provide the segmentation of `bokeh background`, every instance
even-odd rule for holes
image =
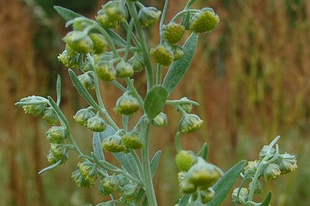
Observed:
[[[194,7],[211,6],[221,17],[221,25],[211,34],[201,36],[196,56],[189,71],[180,85],[170,98],[177,99],[186,96],[201,103],[201,108],[195,110],[205,121],[203,128],[192,135],[187,135],[182,138],[187,149],[198,150],[207,141],[210,147],[209,161],[216,164],[225,170],[241,159],[256,159],[261,146],[266,144],[277,135],[281,135],[280,146],[282,152],[286,151],[297,155],[299,167],[296,172],[277,179],[265,185],[265,193],[272,189],[274,196],[271,205],[282,206],[294,205],[303,206],[310,205],[310,74],[310,0],[210,0],[197,2]],[[77,188],[71,180],[70,176],[78,161],[77,156],[70,153],[71,157],[66,164],[41,175],[36,173],[48,165],[46,157],[49,147],[44,135],[49,125],[37,118],[24,114],[21,108],[14,107],[14,103],[23,97],[34,94],[55,97],[55,85],[57,74],[61,74],[63,81],[63,99],[61,107],[72,123],[75,137],[85,153],[91,151],[91,134],[85,129],[78,126],[70,117],[80,108],[86,106],[85,102],[79,97],[68,76],[67,69],[62,66],[56,57],[65,48],[61,38],[69,31],[64,28],[64,22],[53,10],[53,5],[60,5],[93,18],[104,1],[88,0],[0,0],[0,163],[0,205],[13,206],[69,206],[79,206],[88,203],[95,204],[105,199],[98,194],[96,187],[89,189]],[[174,165],[174,136],[180,116],[175,110],[166,109],[169,119],[169,129],[152,129],[151,148],[152,154],[158,149],[164,150],[156,178],[156,188],[160,206],[174,205],[180,195],[178,191],[176,169]],[[103,84],[103,95],[108,108],[112,109],[120,93],[110,85]],[[170,19],[186,4],[186,0],[171,0],[167,18]],[[157,25],[147,32],[152,47],[158,43]],[[136,85],[142,94],[145,90],[145,73],[136,75]],[[163,8],[163,0],[144,0],[143,3]],[[228,200],[224,205],[232,205]]]

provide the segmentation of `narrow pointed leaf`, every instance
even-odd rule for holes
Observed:
[[[233,186],[246,164],[246,161],[244,160],[242,161],[241,161],[236,164],[224,174],[224,175],[213,187],[215,194],[214,198],[208,203],[208,206],[220,206]]]
[[[66,8],[64,8],[60,6],[54,6],[54,8],[63,19],[67,21],[71,20],[77,17],[81,17],[83,15],[81,15]]]
[[[59,105],[61,100],[61,77],[59,74],[57,77],[56,89],[57,99],[57,105]]]
[[[94,132],[93,135],[93,151],[95,156],[100,160],[105,160],[102,147],[101,144],[101,140],[100,133],[96,132]]]
[[[204,143],[204,144],[201,150],[199,151],[198,156],[200,156],[204,159],[206,160],[208,156],[208,147],[207,143]]]
[[[198,35],[194,33],[193,32],[186,42],[183,47],[184,57],[179,60],[174,62],[169,69],[165,77],[163,82],[163,86],[167,89],[168,93],[171,94],[179,83],[187,71],[191,63],[198,41]]]
[[[270,201],[271,201],[272,194],[273,193],[269,192],[266,198],[262,204],[260,205],[263,206],[269,206]]]
[[[161,150],[160,150],[156,152],[151,160],[150,164],[151,172],[151,176],[154,178],[156,171],[158,167],[160,156],[161,158],[161,152],[162,154]]]
[[[140,177],[138,168],[136,164],[133,156],[129,153],[128,154],[122,153],[113,153],[113,155],[122,166],[125,170],[126,171],[134,177],[138,179],[142,179]]]
[[[104,28],[107,33],[108,33],[112,40],[115,45],[121,47],[126,47],[126,41],[120,36],[115,32],[113,30],[106,28]]]
[[[162,86],[158,85],[156,86],[154,86],[147,95],[145,99],[145,101],[144,108],[147,115],[150,119],[154,119],[162,110],[165,105],[168,95],[168,93],[166,89]]]

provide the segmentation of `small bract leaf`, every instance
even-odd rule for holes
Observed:
[[[162,110],[164,106],[168,96],[168,92],[167,91],[163,86],[157,85],[158,86],[154,86],[147,95],[145,99],[145,101],[144,108],[147,115],[150,119],[154,119]]]
[[[64,8],[60,6],[54,6],[54,8],[63,19],[67,21],[71,20],[78,17],[82,17],[83,16],[70,10],[66,8]]]
[[[156,152],[153,157],[150,164],[152,178],[153,176],[153,179],[156,172],[158,166],[159,160],[161,156],[161,150],[160,150]]]
[[[141,179],[138,168],[136,164],[133,155],[129,153],[127,154],[122,152],[120,153],[113,153],[113,155],[126,171],[134,177],[138,179]]]
[[[100,134],[101,133],[95,132],[93,134],[93,147],[94,155],[100,160],[105,160],[103,150],[101,145],[101,141]]]
[[[269,206],[270,201],[271,201],[272,194],[270,191],[267,196],[263,202],[262,202],[261,206]]]

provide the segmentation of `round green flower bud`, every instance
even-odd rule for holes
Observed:
[[[78,52],[77,52],[73,49],[67,44],[66,43],[66,47],[65,50],[70,57],[75,58],[78,54]]]
[[[90,23],[83,21],[85,20],[80,20],[82,21],[75,21],[73,24],[73,29],[76,31],[82,31],[91,24],[88,24]]]
[[[295,156],[285,153],[287,154],[283,154],[279,155],[279,160],[278,158],[277,164],[278,164],[282,175],[292,172],[296,170],[298,166],[297,165],[297,161]]]
[[[118,77],[122,78],[129,77],[133,76],[134,72],[133,67],[128,63],[123,62],[125,61],[121,61],[121,62],[117,64],[116,69],[116,73],[117,77]]]
[[[122,137],[122,141],[127,148],[132,149],[140,149],[142,148],[144,144],[143,143],[139,138],[139,133],[133,132],[129,133],[127,133],[123,136]]]
[[[174,55],[173,54],[169,47],[164,45],[159,45],[155,48],[151,49],[150,53],[151,55],[157,63],[164,66],[168,66],[172,63]]]
[[[88,119],[90,119],[90,118],[95,116],[95,115],[91,110],[87,108],[88,109],[82,109],[78,110],[76,114],[73,117],[76,122],[83,126],[87,127]]]
[[[105,12],[110,19],[110,20],[114,20],[117,21],[122,22],[126,21],[127,15],[127,11],[125,6],[123,2],[119,0],[113,0],[115,1],[110,1],[103,6],[102,11]]]
[[[257,194],[262,193],[263,189],[263,183],[260,181],[256,181],[256,184],[254,186],[254,193]],[[249,188],[251,188],[254,183],[253,181],[249,183]]]
[[[215,195],[215,191],[211,188],[210,188],[206,191],[202,190],[200,191],[201,197],[201,201],[204,205],[205,204],[209,202],[213,199]]]
[[[264,158],[267,154],[269,146],[270,145],[264,145],[262,149],[259,154],[260,159],[261,158]],[[275,148],[271,148],[270,153],[269,151],[270,158],[272,158],[276,152]]]
[[[257,170],[259,162],[260,161],[256,160],[254,161],[249,161],[247,162],[247,166],[245,166],[244,171],[245,174],[246,172],[249,176],[253,176],[253,178]]]
[[[47,122],[52,125],[54,125],[58,123],[58,117],[56,113],[55,112],[52,107],[49,107],[44,110],[42,118]]]
[[[115,80],[116,76],[116,72],[112,65],[107,62],[101,62],[99,63],[94,65],[94,70],[95,72],[101,80],[106,81],[111,81]]]
[[[192,104],[188,103],[181,103],[180,105],[186,113],[190,113],[191,112],[193,108]],[[184,97],[179,100],[187,100],[185,101],[189,100],[187,97]]]
[[[93,52],[96,54],[101,54],[105,52],[106,50],[107,43],[103,35],[96,33],[91,33],[93,34],[89,34],[89,36],[92,41],[94,46],[93,47]]]
[[[25,103],[32,103],[34,104],[25,105],[27,106],[22,106],[23,109],[26,114],[30,114],[36,117],[41,116],[44,112],[47,107],[46,103],[38,103],[36,102],[41,101],[41,98],[36,96],[28,96],[30,97],[23,98],[19,101]]]
[[[118,190],[122,190],[120,189],[126,185],[131,183],[123,174],[119,174],[117,175],[116,176],[118,183],[118,188],[119,186]]]
[[[196,33],[200,33],[209,32],[213,30],[219,23],[219,16],[215,14],[213,10],[208,8],[205,8],[195,14],[192,19],[191,30]]]
[[[240,199],[242,202],[246,202],[247,201],[249,192],[247,188],[241,188],[239,195],[239,200],[238,198],[238,194],[239,188],[235,188],[233,191],[231,198],[232,198],[233,202],[238,203],[236,204],[241,204]]]
[[[183,48],[179,45],[174,45],[170,48],[172,48],[173,56],[174,56],[173,60],[176,61],[180,59],[184,56]]]
[[[95,182],[98,176],[98,172],[96,166],[96,165],[89,162],[85,162],[81,163],[77,163],[79,164],[77,166],[80,172],[80,173],[84,180],[88,181],[91,185],[95,184]]]
[[[137,195],[137,185],[135,184],[128,184],[126,185],[121,188],[120,195],[122,196],[122,200],[128,201],[132,201],[136,199]]]
[[[118,182],[116,177],[114,176],[108,176],[104,178],[100,181],[98,187],[99,185],[99,192],[103,195],[108,195],[112,193],[117,190],[118,186]]]
[[[160,17],[161,13],[157,8],[153,7],[145,7],[139,11],[138,18],[141,24],[142,28],[148,28],[156,24]]]
[[[139,72],[143,70],[145,65],[144,66],[143,58],[137,53],[135,53],[133,57],[128,60],[128,62],[132,67],[134,71],[135,72]]]
[[[167,42],[167,43],[171,45],[175,44],[181,40],[185,32],[185,27],[183,25],[175,23],[169,23],[165,28],[164,34],[164,38]]]
[[[206,189],[214,185],[214,184],[220,177],[221,176],[218,170],[211,164],[204,161],[201,157],[196,157],[198,158],[198,162],[191,167],[187,173],[186,178],[188,178],[195,186],[200,187],[202,188],[200,189]]]
[[[180,189],[182,193],[187,194],[191,194],[195,192],[196,192],[197,188],[193,183],[188,180],[189,179],[184,178],[180,183]]]
[[[85,73],[78,76],[78,78],[81,83],[86,89],[90,91],[90,90],[94,90],[95,89],[94,80],[93,72],[91,71],[89,71]]]
[[[94,182],[90,182],[89,180],[83,178],[83,176],[81,174],[79,169],[75,170],[72,174],[71,177],[74,183],[79,187],[84,187],[91,188],[93,186]]]
[[[181,120],[180,119],[179,126],[179,131],[184,134],[191,133],[196,131],[201,128],[202,124],[203,124],[203,120],[200,119],[199,116],[198,116],[194,114],[185,114]]]
[[[115,106],[114,111],[118,114],[131,115],[135,113],[135,112],[139,110],[140,106],[137,99],[125,93],[118,99],[116,103],[116,108]]]
[[[55,143],[62,144],[66,138],[66,131],[65,127],[61,126],[54,126],[50,128],[46,133],[46,137],[50,143]]]
[[[183,150],[176,155],[175,161],[178,169],[182,171],[188,171],[196,162],[196,157],[193,151],[189,151]]]
[[[62,144],[51,144],[51,147],[48,155],[47,156],[47,160],[52,164],[54,164],[58,162],[59,160],[62,163],[66,162],[68,158],[68,154],[66,146]]]
[[[64,38],[64,41],[74,50],[79,53],[83,54],[92,52],[93,48],[93,43],[89,36],[85,35],[83,32],[79,31],[71,31],[73,32],[69,32]]]
[[[268,164],[265,168],[262,173],[263,173],[263,176],[266,181],[269,180],[273,180],[277,178],[277,177],[281,175],[281,172],[279,166],[276,164]]]
[[[117,20],[113,19],[106,14],[108,13],[100,12],[99,10],[98,16],[97,14],[96,19],[101,26],[108,28],[118,28],[119,26],[119,22]]]
[[[167,126],[168,122],[168,119],[166,114],[162,112],[160,113],[153,119],[151,121],[152,124],[157,127],[163,127]]]
[[[122,143],[121,138],[119,135],[112,135],[106,138],[102,141],[102,147],[105,151],[110,152],[116,153],[120,152],[124,152],[126,149],[125,145]]]
[[[62,62],[64,66],[75,69],[79,68],[79,65],[78,58],[73,57],[70,55],[69,55],[67,50],[66,50],[61,54],[59,54],[58,59],[58,60]]]
[[[98,132],[102,132],[106,129],[107,125],[103,118],[102,118],[98,116],[94,116],[94,117],[89,118],[87,122],[87,128],[88,128],[93,131]]]

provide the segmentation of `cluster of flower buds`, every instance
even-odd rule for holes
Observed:
[[[237,204],[246,205],[250,204],[256,205],[254,204],[260,205],[260,203],[254,203],[250,195],[262,193],[263,189],[263,183],[259,180],[262,176],[265,181],[266,181],[275,179],[281,175],[287,174],[296,170],[297,168],[297,161],[295,156],[287,153],[281,154],[280,155],[278,145],[275,150],[272,146],[274,145],[265,145],[262,149],[259,154],[259,159],[253,161],[249,161],[247,165],[244,169],[243,177],[250,180],[248,188],[243,187],[237,188],[233,191],[232,196],[233,201]]]
[[[110,1],[104,5],[103,5],[101,10],[99,10],[97,15],[96,19],[103,27],[110,28],[118,28],[120,23],[123,22],[125,22],[127,17],[127,10],[123,1],[119,0],[114,0],[116,1]]]
[[[103,118],[101,117],[100,116],[98,112],[96,116],[92,111],[92,109],[91,107],[78,110],[73,117],[76,122],[85,127],[95,132],[103,132],[105,129],[106,131],[107,124]]]
[[[180,184],[181,192],[185,194],[192,194],[192,202],[196,202],[198,204],[205,204],[210,201],[211,201],[215,194],[215,193],[212,189],[212,187],[218,180],[221,176],[221,172],[217,167],[212,164],[208,163],[201,157],[195,155],[194,152],[182,150],[177,154],[176,159],[176,165],[182,172],[179,173],[179,180]]]
[[[71,177],[75,184],[79,187],[90,187],[90,188],[94,185],[96,180],[98,176],[98,171],[96,166],[97,165],[89,162],[84,162],[82,163],[78,163],[77,168],[72,174]]]
[[[68,155],[68,145],[55,143],[51,143],[50,146],[50,150],[47,156],[47,160],[52,164],[55,164],[59,162],[59,160],[61,164],[66,162],[69,156]]]
[[[121,174],[116,175],[114,173],[113,175],[104,177],[99,183],[98,186],[99,191],[101,195],[109,195],[115,192],[118,192],[121,197],[120,200],[126,202],[130,202],[134,201],[137,196],[137,191],[138,185],[126,178]],[[106,204],[108,203],[107,201]]]

